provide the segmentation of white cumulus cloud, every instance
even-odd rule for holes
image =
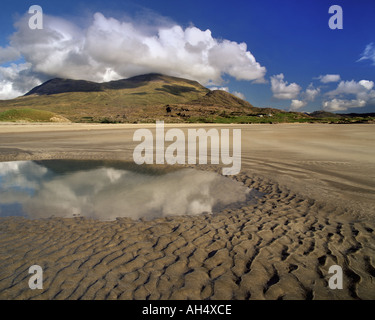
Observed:
[[[359,84],[366,88],[367,90],[371,90],[374,86],[374,82],[372,81],[366,80],[363,80],[359,81]]]
[[[0,47],[0,64],[2,64],[13,61],[17,60],[20,56],[20,53],[15,48],[8,46],[4,48],[2,47]]]
[[[320,88],[314,88],[314,87],[311,83],[307,88],[303,95],[306,101],[314,101],[316,98],[320,93]]]
[[[220,90],[228,92],[230,92],[229,89],[229,87],[209,87],[209,89],[213,91],[216,90]]]
[[[293,99],[291,103],[290,110],[291,111],[296,111],[307,105],[307,102],[305,101],[294,99]]]
[[[338,85],[336,89],[328,92],[327,91],[326,95],[330,100],[323,101],[322,108],[327,111],[341,111],[346,110],[352,108],[359,108],[369,106],[375,106],[375,90],[373,90],[374,82],[369,80],[361,80],[357,82],[354,80],[349,81],[341,81]]]
[[[372,89],[374,85],[373,81],[366,80],[362,80],[358,82],[354,81],[356,80],[352,80],[350,81],[341,81],[335,90],[333,90],[327,93],[328,96],[347,95],[351,95],[349,94],[356,95]]]
[[[351,108],[358,108],[363,107],[367,104],[365,100],[353,99],[349,100],[341,99],[336,99],[336,98],[329,101],[324,101],[322,106],[323,110],[330,111],[344,111]]]
[[[327,75],[322,75],[317,78],[323,83],[337,82],[341,80],[341,79],[340,75],[336,74],[325,74]]]
[[[240,92],[236,91],[234,91],[233,94],[234,95],[239,98],[245,100],[246,100],[246,98],[244,94]]]
[[[5,67],[0,66],[0,99],[9,99],[14,98],[23,94],[30,89],[40,84],[40,80],[34,75],[30,71],[31,63],[26,63],[14,64],[14,63],[9,66]]]
[[[31,30],[28,26],[28,14],[21,18],[15,25],[17,30],[10,38],[10,45],[4,48],[0,48],[0,63],[4,63],[21,56],[29,66],[29,75],[37,75],[39,83],[53,77],[57,77],[90,80],[100,82],[125,78],[145,73],[155,72],[197,80],[204,85],[210,84],[217,85],[221,83],[223,75],[229,75],[238,80],[263,82],[266,68],[259,63],[248,49],[246,43],[239,43],[225,39],[214,38],[210,30],[202,30],[193,26],[185,28],[170,22],[166,23],[154,19],[155,25],[151,26],[126,18],[120,20],[104,16],[102,13],[95,13],[91,21],[84,27],[75,24],[65,19],[44,14],[44,28],[40,30]],[[21,79],[10,79],[0,74],[0,81],[9,88]],[[31,86],[24,90],[9,92],[5,95],[0,95],[0,99],[13,94],[25,93]]]
[[[301,88],[298,84],[294,83],[288,84],[288,82],[284,80],[284,73],[283,75],[282,73],[277,75],[271,76],[271,89],[273,93],[273,96],[278,99],[295,99],[299,94],[301,90]]]

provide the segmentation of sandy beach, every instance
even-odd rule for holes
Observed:
[[[173,216],[151,220],[133,220],[129,218],[106,221],[84,218],[53,218],[32,220],[19,217],[0,217],[0,299],[240,299],[375,299],[375,124],[331,125],[327,124],[195,125],[167,124],[165,128],[240,128],[242,133],[242,165],[240,174],[229,177],[266,194],[255,203],[249,203],[236,210],[225,210],[215,215]],[[139,128],[155,128],[153,124],[148,125],[68,124],[0,124],[0,161],[58,159],[103,159],[132,161],[132,153],[137,143],[132,141],[134,131]],[[43,289],[31,290],[28,285],[30,265],[40,265],[43,270]],[[339,265],[343,271],[343,288],[333,290],[328,286],[331,265]],[[221,167],[213,165],[196,165],[197,169],[221,172]]]

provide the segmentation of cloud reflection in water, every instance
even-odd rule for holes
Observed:
[[[215,212],[232,203],[242,202],[249,198],[250,190],[242,184],[231,179],[212,172],[189,169],[183,169],[159,174],[101,166],[86,166],[84,161],[81,165],[81,169],[67,170],[55,170],[45,162],[21,161],[0,162],[0,216],[17,215],[23,215],[32,218],[44,218],[53,216],[64,217],[82,216],[105,220],[110,220],[118,217],[143,218],[152,218],[173,215],[194,215],[206,212]],[[61,159],[60,164],[65,162]],[[67,167],[66,163],[62,167]]]

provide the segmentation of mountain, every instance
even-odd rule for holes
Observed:
[[[322,110],[317,110],[319,111],[315,111],[309,114],[311,117],[318,118],[338,118],[342,117],[338,114],[333,113]]]
[[[49,80],[42,84],[37,86],[27,93],[26,92],[25,96],[36,95],[49,95],[70,92],[93,92],[102,91],[100,82],[98,83],[82,80],[75,80],[67,79],[55,78],[50,80]]]
[[[320,110],[309,114],[298,112],[289,112],[273,108],[257,108],[250,103],[222,90],[210,90],[196,81],[154,73],[119,80],[100,83],[90,81],[56,78],[47,81],[31,90],[23,96],[13,99],[0,101],[0,121],[62,121],[85,122],[120,123],[132,123],[145,122],[154,123],[157,119],[172,123],[187,122],[252,123],[318,122],[329,123],[373,123],[375,119],[374,114],[335,114]]]
[[[254,108],[250,103],[235,96],[225,91],[221,90],[212,90],[214,91],[209,91],[207,94],[200,98],[191,102],[191,104],[196,104],[204,106],[211,106],[215,105],[228,106],[242,106],[250,109]]]
[[[155,122],[155,120],[163,120],[167,122],[185,122],[193,119],[222,114],[241,114],[245,115],[259,113],[259,109],[254,107],[249,103],[227,92],[218,90],[212,91],[200,84],[196,81],[154,73],[114,81],[99,83],[90,81],[54,78],[34,88],[23,96],[10,100],[0,101],[0,112],[5,110],[30,108],[52,112],[60,115],[74,122]]]
[[[207,89],[199,84],[198,82],[180,78],[161,75],[162,74],[150,73],[152,74],[147,74],[119,80],[101,83],[92,82],[90,81],[55,78],[48,81],[32,89],[32,90],[25,94],[25,96],[34,95],[47,95],[71,92],[102,92],[108,90],[113,90],[134,89],[142,87],[144,88],[153,83],[165,83],[160,90],[168,92],[168,89],[173,94],[178,94],[182,92],[188,92],[201,90],[206,91]],[[172,86],[176,86],[177,91],[172,90]]]

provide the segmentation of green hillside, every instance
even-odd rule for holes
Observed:
[[[51,112],[42,110],[38,110],[27,108],[23,109],[12,109],[0,112],[0,121],[9,122],[69,122],[69,120],[61,116]]]
[[[156,74],[150,74],[132,78],[104,83],[97,83],[81,80],[59,79],[53,79],[33,89],[24,96],[15,99],[0,101],[0,112],[10,109],[19,109],[29,108],[53,112],[61,115],[75,122],[85,122],[89,121],[100,122],[107,120],[111,122],[135,122],[166,115],[166,104],[183,104],[201,98],[211,91],[195,81]]]
[[[290,112],[272,108],[258,108],[243,100],[225,91],[217,90],[212,91],[195,81],[181,78],[152,73],[114,81],[99,83],[82,80],[62,79],[58,78],[52,79],[34,88],[24,96],[9,100],[0,101],[0,121],[61,121],[115,123],[152,123],[158,120],[173,123],[186,122],[190,123],[201,122],[232,123],[264,123],[309,122],[342,123],[374,122],[374,116],[340,115],[319,111],[309,114]]]

